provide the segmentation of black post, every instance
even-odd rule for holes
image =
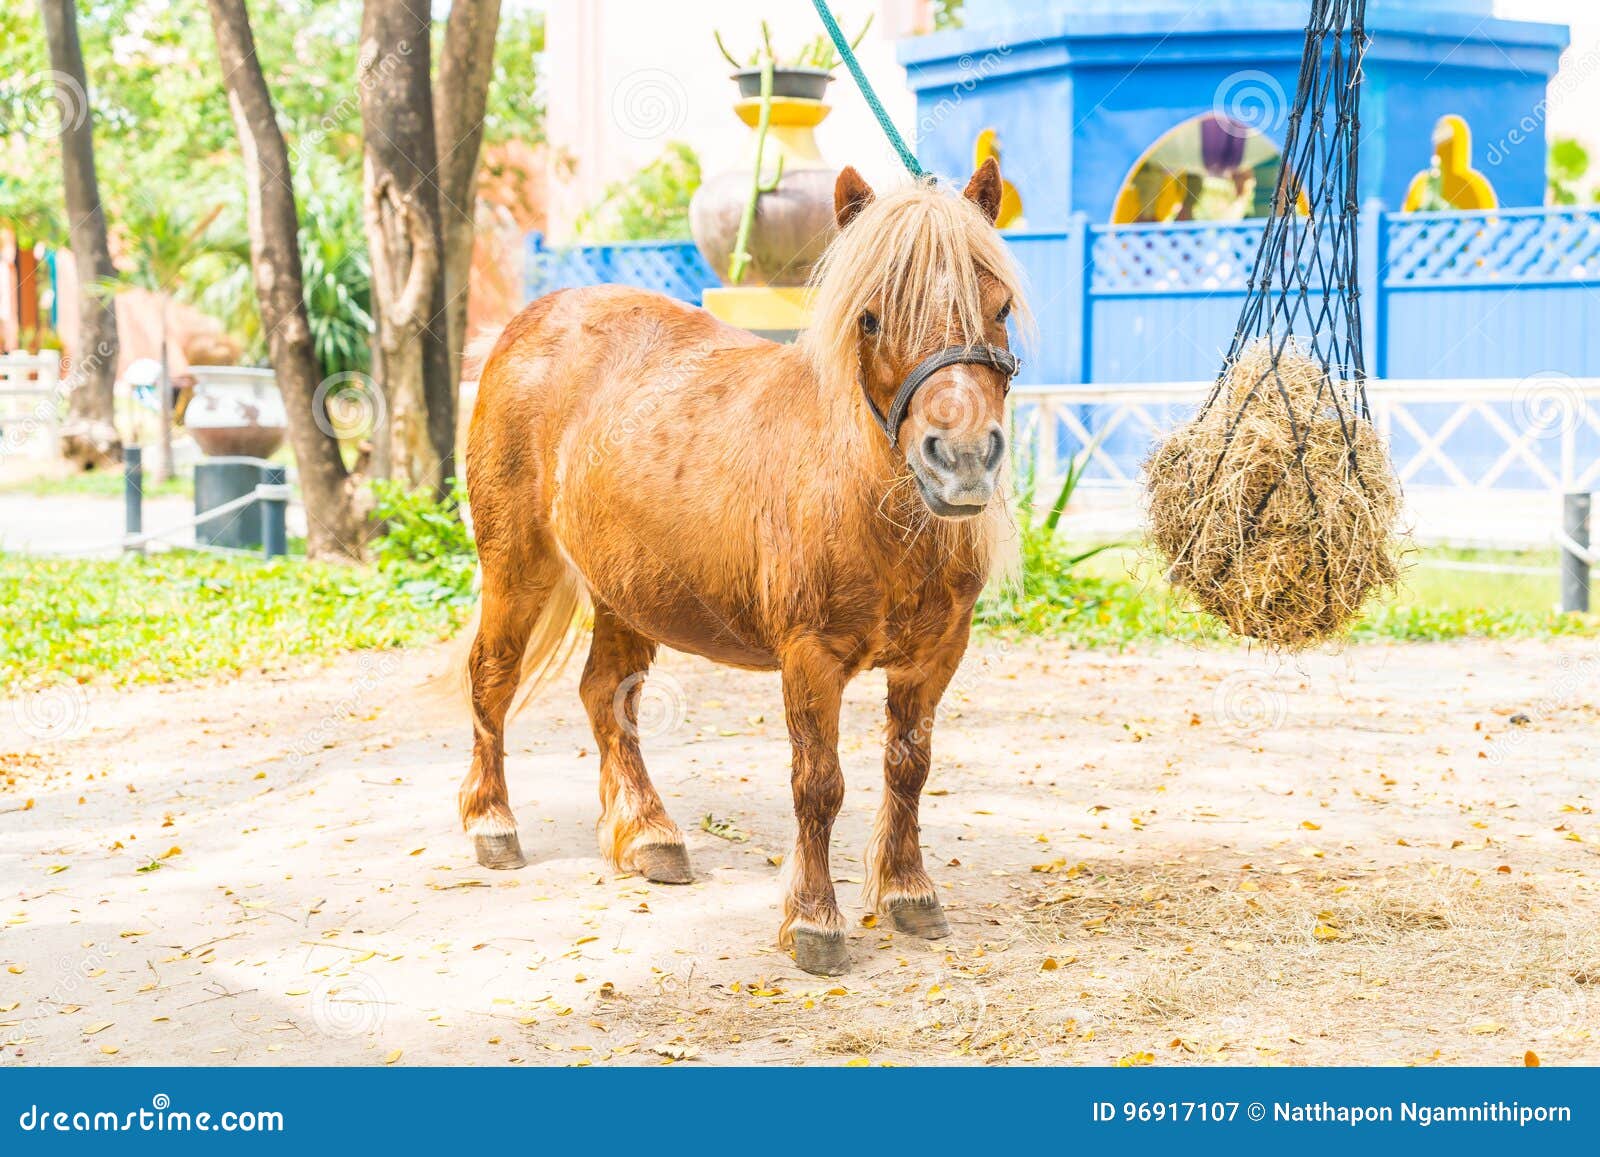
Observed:
[[[263,554],[268,558],[283,557],[288,553],[286,520],[288,501],[287,468],[283,466],[267,466],[262,469],[262,488],[270,492],[260,499],[262,515],[261,521]]]
[[[1587,612],[1590,608],[1590,579],[1591,563],[1587,556],[1590,546],[1590,521],[1592,497],[1589,493],[1569,493],[1564,496],[1563,511],[1563,529],[1570,546],[1564,544],[1561,553],[1561,608],[1563,612]]]
[[[143,485],[142,448],[138,446],[125,446],[123,450],[125,514],[125,542],[124,549],[130,551],[143,549],[142,544],[135,544],[130,541],[133,537],[142,534],[142,507]]]

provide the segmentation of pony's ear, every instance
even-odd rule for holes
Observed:
[[[992,225],[997,221],[1001,203],[1003,188],[999,164],[994,157],[990,155],[974,173],[964,191],[964,196],[979,206]]]
[[[836,181],[834,196],[836,223],[842,230],[874,197],[873,190],[853,167],[847,165],[840,173]]]

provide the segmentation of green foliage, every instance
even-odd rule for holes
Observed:
[[[933,0],[934,31],[960,28],[964,26],[964,0]]]
[[[134,239],[156,211],[147,206],[245,203],[244,172],[206,8],[199,0],[99,0],[78,4],[79,27],[93,100],[97,170],[113,233]],[[278,0],[249,6],[257,53],[288,143],[301,210],[311,323],[325,373],[366,367],[367,275],[361,216],[361,127],[356,77],[362,0]],[[59,140],[34,126],[51,107],[39,96],[51,66],[37,4],[0,5],[0,220],[20,224],[24,239],[66,244]],[[502,13],[485,120],[486,142],[544,140],[544,105],[537,92],[544,33],[543,13],[519,9]],[[248,270],[203,261],[194,272],[202,307],[220,317],[257,357],[262,353]],[[449,8],[440,6],[434,26],[441,33]]]
[[[503,8],[497,35],[494,68],[489,87],[484,127],[486,145],[515,140],[532,145],[545,142],[545,105],[539,93],[539,75],[540,59],[545,49],[544,12],[535,10]]]
[[[1577,205],[1582,200],[1581,187],[1590,170],[1590,156],[1584,146],[1574,138],[1558,138],[1550,144],[1547,170],[1548,176],[1548,199],[1552,205]],[[1600,190],[1592,191],[1592,199],[1600,199]]]
[[[689,237],[688,210],[690,200],[702,181],[698,157],[689,145],[672,141],[659,157],[626,180],[608,185],[598,203],[582,214],[575,223],[575,233],[579,238],[590,241],[624,241],[662,239],[685,239]]]
[[[163,200],[140,196],[125,207],[121,220],[123,264],[115,284],[143,289],[159,296],[187,300],[198,300],[208,279],[248,267],[249,249],[242,220],[219,201],[208,201],[202,194],[185,199]]]
[[[1025,534],[1022,590],[1007,595],[987,594],[978,607],[974,624],[988,632],[1033,634],[1063,638],[1087,647],[1124,647],[1170,641],[1240,645],[1214,619],[1187,609],[1174,595],[1148,557],[1135,549],[1110,547],[1091,562],[1058,548],[1041,550]],[[1351,627],[1351,641],[1439,641],[1464,638],[1510,638],[1600,634],[1600,615],[1565,615],[1553,609],[1556,576],[1450,570],[1421,564],[1410,568],[1400,591],[1372,607]],[[1554,552],[1536,555],[1430,550],[1421,553],[1422,563],[1497,562],[1520,566],[1554,566]]]
[[[473,590],[477,564],[476,550],[461,514],[466,495],[460,480],[451,479],[447,496],[441,500],[426,488],[410,491],[394,481],[375,481],[372,486],[375,499],[374,517],[383,524],[384,531],[373,543],[373,554],[380,570],[394,578],[400,590],[421,603],[455,606],[467,606],[476,598]]]
[[[420,601],[409,594],[395,575],[374,568],[171,552],[145,557],[96,560],[0,555],[0,687],[13,690],[35,686],[43,673],[83,682],[102,680],[117,685],[210,677],[360,649],[409,646],[449,637],[465,616],[459,604]]]

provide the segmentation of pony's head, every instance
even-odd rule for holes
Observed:
[[[818,375],[826,382],[857,395],[904,458],[923,502],[939,518],[967,518],[981,513],[996,494],[1007,451],[1003,414],[1010,375],[1001,358],[956,360],[929,371],[922,363],[944,350],[1008,349],[1007,317],[1030,322],[1017,267],[994,226],[1002,189],[998,165],[990,158],[974,174],[960,198],[925,183],[878,197],[852,167],[841,172],[835,187],[835,210],[840,232],[816,268],[814,318],[804,339]],[[922,376],[902,415],[893,406],[904,382],[922,366]]]

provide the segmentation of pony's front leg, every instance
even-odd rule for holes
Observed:
[[[929,939],[945,938],[950,931],[932,880],[924,868],[920,842],[919,812],[920,796],[928,776],[931,759],[931,734],[937,705],[960,659],[962,647],[947,648],[924,668],[890,670],[888,677],[885,789],[866,856],[865,907],[888,919],[897,931]]]
[[[807,972],[838,976],[848,965],[844,920],[837,905],[829,863],[831,829],[843,801],[844,785],[837,752],[841,697],[848,673],[821,644],[809,640],[792,647],[781,662],[786,719],[792,746],[792,789],[797,822],[796,842],[789,866],[789,878],[779,945],[793,945],[797,964]]]

